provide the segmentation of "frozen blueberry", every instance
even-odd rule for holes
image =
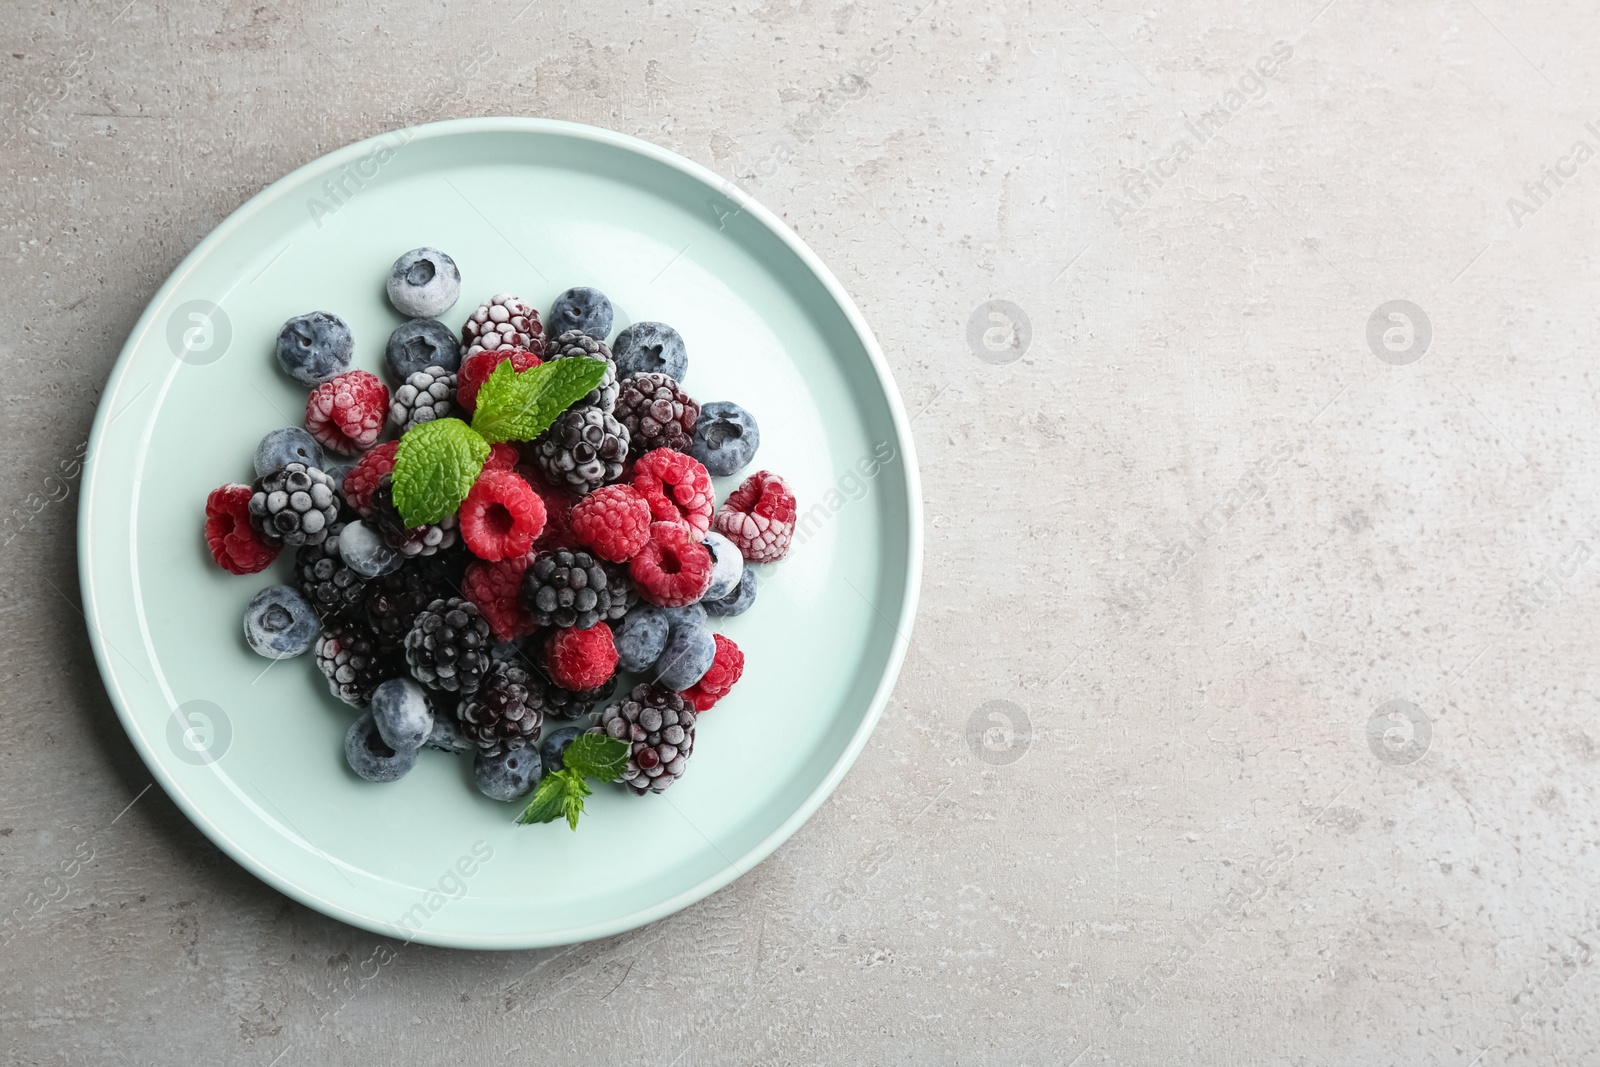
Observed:
[[[254,467],[257,477],[263,477],[280,469],[293,461],[321,469],[323,465],[323,453],[321,447],[307,431],[299,427],[285,427],[270,432],[259,443],[254,456]]]
[[[370,706],[380,733],[387,744],[394,749],[417,749],[432,735],[435,716],[428,696],[420,685],[408,678],[393,678],[378,685],[372,692]]]
[[[607,297],[597,289],[586,287],[575,287],[564,292],[554,301],[545,325],[545,334],[550,337],[557,337],[569,330],[578,330],[602,341],[609,335],[613,321],[613,309]]]
[[[356,461],[342,461],[327,464],[322,469],[333,481],[335,490],[341,494],[345,477],[356,464]]]
[[[541,739],[539,749],[544,773],[549,774],[564,769],[563,755],[575,738],[585,732],[586,726],[567,726],[556,730]]]
[[[757,581],[754,569],[748,563],[744,567],[738,586],[726,596],[718,600],[703,599],[701,603],[706,611],[713,616],[731,617],[739,615],[748,610],[755,600],[757,589]]]
[[[541,776],[541,758],[538,749],[530,745],[493,755],[480,753],[475,757],[473,771],[477,788],[488,798],[503,801],[513,801],[525,796],[536,786]]]
[[[320,621],[314,608],[298,590],[286,585],[275,585],[263,589],[254,596],[247,607],[243,622],[244,633],[248,644],[257,654],[270,659],[283,659],[301,655],[314,645],[320,632]]]
[[[478,750],[475,742],[465,736],[461,731],[454,714],[440,709],[433,715],[433,728],[425,743],[427,747],[459,755]]]
[[[695,429],[695,436],[689,453],[704,465],[711,475],[721,477],[732,475],[752,462],[760,442],[759,429],[753,417],[739,405],[729,402],[717,401],[702,405]]]
[[[648,606],[642,606],[628,613],[617,632],[616,641],[620,668],[635,672],[645,672],[656,662],[666,645],[672,622],[671,618],[661,609]]]
[[[687,368],[687,356],[683,338],[671,327],[659,322],[645,321],[635,323],[620,333],[611,347],[619,378],[642,373],[662,373],[681,383],[684,379]]]
[[[451,256],[430,247],[421,247],[405,253],[394,262],[387,284],[387,293],[392,304],[399,312],[413,318],[436,317],[451,308],[459,298],[461,278],[459,270]]]
[[[351,725],[345,737],[344,748],[347,761],[354,772],[366,780],[377,782],[391,782],[403,777],[415,766],[418,749],[395,749],[387,744],[379,731],[373,713],[369,711]]]
[[[733,592],[739,583],[743,572],[744,562],[740,550],[725,536],[714,531],[706,534],[702,543],[712,557],[713,565],[712,581],[703,595],[704,600],[720,599]]]
[[[340,556],[344,563],[359,575],[366,578],[373,578],[396,571],[404,560],[403,556],[388,546],[374,529],[361,520],[346,525],[340,535]]]
[[[434,366],[450,371],[458,370],[460,362],[460,343],[455,333],[436,318],[414,318],[402,324],[391,333],[385,351],[385,363],[395,380],[402,383],[412,374]]]
[[[302,385],[314,386],[330,380],[349,369],[353,351],[353,336],[347,324],[336,315],[319,311],[291,318],[283,326],[277,340],[276,355],[282,369]]]
[[[663,687],[677,691],[686,689],[698,682],[712,666],[716,651],[713,635],[703,626],[691,622],[672,626],[666,645],[655,664],[656,681]]]

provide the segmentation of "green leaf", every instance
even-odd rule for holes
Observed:
[[[393,493],[395,505],[407,528],[440,521],[455,511],[470,490],[490,452],[490,443],[459,419],[445,418],[422,423],[401,436],[393,470]]]
[[[567,821],[571,830],[576,831],[579,819],[584,809],[584,798],[591,795],[591,791],[581,775],[574,774],[568,781],[566,793],[564,800],[566,805],[565,812]],[[568,772],[562,771],[557,774],[564,774]]]
[[[525,371],[516,373],[509,360],[497,365],[478,392],[472,428],[488,443],[531,440],[548,428],[562,412],[599,385],[607,370],[607,361],[585,357],[570,357],[550,361]]]
[[[528,805],[516,821],[519,826],[552,822],[564,814],[567,789],[564,770],[546,776],[536,789]]]
[[[562,757],[564,767],[572,769],[582,776],[605,782],[617,782],[625,768],[630,749],[627,743],[603,734],[584,733],[572,741]]]

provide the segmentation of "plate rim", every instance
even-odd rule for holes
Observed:
[[[633,930],[673,914],[719,890],[760,864],[812,817],[854,764],[880,719],[904,665],[919,600],[924,548],[921,480],[909,420],[886,358],[855,302],[822,260],[775,214],[730,180],[672,151],[630,135],[581,123],[523,116],[494,116],[441,121],[385,131],[314,158],[266,186],[226,216],[185,256],[148,301],[108,374],[89,434],[76,534],[80,593],[97,670],[123,729],[156,781],[192,823],[227,856],[269,886],[313,910],[360,929],[446,948],[509,950],[576,944]],[[202,258],[251,218],[311,176],[336,170],[404,137],[403,143],[475,134],[557,135],[586,140],[636,154],[678,171],[734,202],[784,244],[822,286],[860,342],[884,397],[902,461],[907,519],[904,589],[885,666],[856,729],[829,771],[785,819],[726,866],[670,897],[609,919],[562,929],[554,936],[438,934],[426,928],[407,935],[391,924],[316,895],[258,859],[191,799],[132,722],[127,699],[109,668],[109,654],[102,637],[93,558],[89,552],[90,518],[99,485],[98,447],[111,418],[111,400],[152,327],[156,312]]]

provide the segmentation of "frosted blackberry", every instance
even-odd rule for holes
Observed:
[[[463,360],[482,351],[496,351],[502,349],[520,349],[542,356],[545,346],[544,331],[537,311],[520,298],[507,294],[497,294],[478,308],[462,327],[461,356]]]
[[[598,622],[620,619],[628,609],[630,587],[620,568],[614,568],[584,551],[560,549],[540,553],[523,576],[522,599],[538,626],[591,628]]]
[[[296,555],[296,575],[300,589],[316,610],[325,617],[337,615],[355,617],[361,614],[366,594],[367,581],[343,562],[340,552],[340,535],[345,527],[345,523],[334,523],[328,530],[326,538],[318,544],[301,546]]]
[[[545,711],[548,718],[572,720],[587,715],[596,703],[610,696],[615,687],[615,678],[595,688],[580,690],[570,690],[548,679],[544,679]]]
[[[594,407],[573,407],[562,413],[555,421],[528,449],[547,482],[555,486],[570,488],[581,495],[621,478],[629,447],[628,430],[609,413]]]
[[[606,360],[607,370],[599,385],[575,403],[573,407],[596,407],[610,413],[616,405],[620,389],[616,368],[611,351],[605,342],[579,330],[567,331],[548,343],[544,356],[544,362],[565,358],[584,357]]]
[[[316,659],[333,695],[352,706],[366,707],[374,689],[382,682],[398,673],[399,667],[390,657],[383,655],[370,631],[359,623],[338,619],[324,629],[316,645]]]
[[[459,693],[466,698],[476,692],[490,664],[490,627],[475,605],[459,598],[433,600],[420,614],[405,639],[405,657],[414,677],[428,688]]]
[[[687,453],[693,445],[700,406],[685,393],[674,379],[659,373],[646,373],[629,376],[622,381],[614,414],[630,433],[630,454],[635,457],[659,447]]]
[[[508,661],[496,661],[489,667],[475,693],[461,701],[456,711],[457,721],[463,733],[474,742],[482,753],[495,754],[536,744],[544,718],[544,693],[540,681],[521,665]]]
[[[695,714],[680,695],[653,685],[642,684],[635,687],[625,700],[610,705],[602,712],[598,724],[588,732],[601,733],[630,744],[629,758],[622,775],[622,783],[637,795],[663,792],[682,776],[693,749],[695,737]]]
[[[418,615],[433,602],[455,595],[457,586],[431,568],[415,563],[407,563],[398,571],[379,577],[368,583],[364,600],[365,618],[380,646],[386,649],[400,650]]]
[[[456,373],[439,366],[431,366],[409,375],[395,391],[391,400],[389,416],[401,435],[416,426],[448,415],[454,402],[456,391]]]
[[[367,522],[391,548],[405,557],[429,556],[455,545],[458,538],[458,516],[452,513],[438,522],[417,527],[406,527],[393,500],[392,473],[381,477],[371,496],[370,515]]]
[[[295,461],[255,481],[249,505],[250,523],[269,543],[291,547],[322,543],[338,516],[338,499],[333,480],[321,470]]]

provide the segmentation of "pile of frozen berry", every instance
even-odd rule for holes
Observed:
[[[346,322],[326,311],[297,316],[282,326],[275,353],[284,373],[310,388],[303,426],[271,430],[254,453],[254,483],[223,485],[206,501],[205,537],[217,564],[236,575],[262,572],[287,548],[293,550],[289,581],[260,590],[247,609],[243,629],[250,648],[273,660],[311,652],[336,698],[365,712],[345,735],[345,756],[356,775],[391,782],[410,771],[424,746],[474,756],[474,778],[484,795],[507,802],[534,795],[522,821],[543,822],[565,813],[574,826],[588,777],[620,782],[636,794],[663,791],[684,774],[694,749],[697,719],[740,679],[744,655],[708,618],[741,615],[756,598],[756,566],[784,558],[795,528],[796,500],[782,479],[766,471],[750,474],[718,506],[713,477],[729,478],[749,466],[760,442],[756,421],[736,403],[698,403],[683,390],[689,360],[681,335],[662,322],[635,322],[609,343],[613,307],[595,288],[572,288],[557,297],[546,318],[517,296],[495,295],[470,314],[458,334],[438,319],[457,302],[462,278],[453,259],[424,247],[400,256],[387,279],[390,302],[408,319],[390,334],[383,358],[389,381],[352,365],[356,342]]]

